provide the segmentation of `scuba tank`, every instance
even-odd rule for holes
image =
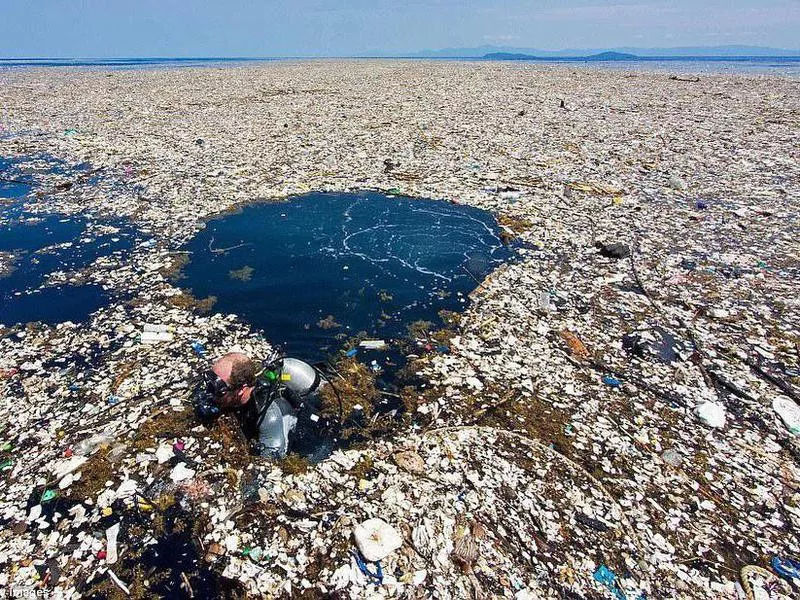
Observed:
[[[298,359],[285,357],[274,361],[267,366],[263,376],[268,382],[269,389],[260,408],[256,427],[262,454],[279,458],[285,456],[287,450],[289,433],[297,423],[297,412],[305,401],[313,396],[325,383],[320,374],[314,367]]]
[[[281,381],[284,387],[288,389],[301,398],[305,398],[317,391],[321,384],[321,380],[318,371],[310,365],[298,359],[292,358],[284,358],[281,362]]]

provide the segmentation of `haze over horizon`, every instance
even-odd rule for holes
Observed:
[[[493,47],[556,51],[566,49],[656,48],[743,45],[797,50],[800,27],[800,0],[612,0],[612,4],[602,0],[411,0],[402,5],[384,0],[297,0],[290,5],[269,0],[231,0],[223,4],[202,0],[190,4],[176,0],[142,0],[135,6],[115,0],[6,0],[3,12],[7,26],[0,39],[0,57],[12,58],[27,57],[235,57],[415,55],[427,49]]]

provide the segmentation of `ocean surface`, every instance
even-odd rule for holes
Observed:
[[[720,73],[800,77],[800,57],[641,57],[634,60],[615,60],[603,61],[580,58],[552,58],[502,62],[520,62],[547,65],[573,65],[577,67],[613,70],[666,72],[680,74],[705,74]],[[314,60],[301,58],[210,58],[127,58],[105,59],[79,58],[64,59],[60,58],[0,58],[0,69],[22,69],[38,67],[65,68],[73,67],[127,70],[196,67],[230,67],[282,60]],[[484,62],[483,58],[411,58],[407,60],[434,60]],[[372,60],[393,60],[384,58],[376,58]]]
[[[39,67],[86,67],[122,70],[214,66],[221,66],[237,64],[247,64],[255,62],[268,62],[281,59],[257,58],[153,58],[106,58],[102,59],[82,58],[0,58],[0,69],[7,68],[21,69]]]
[[[581,58],[541,59],[530,59],[518,61],[501,61],[505,62],[516,62],[549,65],[570,65],[596,69],[670,73],[677,74],[734,74],[800,77],[800,57],[641,57],[634,60],[589,60]]]
[[[389,196],[371,192],[353,194],[313,193],[278,202],[251,205],[234,214],[214,218],[184,249],[192,254],[179,285],[190,289],[196,298],[217,297],[215,311],[237,314],[264,332],[269,341],[281,345],[288,354],[313,362],[349,348],[347,340],[362,331],[370,338],[390,340],[407,336],[407,325],[422,320],[440,324],[439,310],[462,311],[467,307],[467,296],[492,269],[512,258],[515,252],[500,241],[500,229],[491,214],[475,208],[441,201]],[[366,354],[382,368],[387,352],[373,353],[358,349],[359,360]]]
[[[89,165],[70,168],[61,161],[48,156],[7,158],[0,157],[0,261],[12,256],[10,272],[0,269],[0,324],[7,325],[31,322],[55,324],[66,321],[81,322],[93,312],[108,303],[109,295],[99,286],[88,283],[48,285],[47,278],[55,272],[76,272],[103,256],[121,258],[133,245],[136,235],[132,226],[122,222],[105,222],[87,215],[74,216],[51,213],[30,212],[28,202],[37,191],[42,191],[36,180],[37,173],[42,172],[76,175]]]

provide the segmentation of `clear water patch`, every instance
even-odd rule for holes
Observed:
[[[0,159],[0,269],[0,324],[9,325],[38,321],[52,324],[67,321],[80,321],[107,303],[108,295],[100,286],[88,284],[50,285],[48,278],[58,272],[71,273],[87,267],[100,257],[116,255],[120,257],[133,246],[136,236],[135,230],[125,223],[100,221],[91,217],[32,212],[33,201],[29,205],[30,194],[39,191],[36,181],[38,172],[55,173],[81,172],[82,168],[69,168],[54,159]],[[37,167],[25,169],[33,162]]]
[[[0,211],[5,207],[18,203],[19,199],[23,198],[32,190],[34,186],[33,182],[23,175],[19,169],[20,160],[0,157]]]
[[[408,325],[419,320],[439,322],[439,311],[463,311],[468,295],[491,270],[514,255],[512,250],[502,242],[498,225],[488,212],[442,201],[415,199],[366,192],[354,194],[314,193],[279,202],[250,205],[239,212],[214,219],[184,248],[192,254],[180,283],[199,298],[216,296],[215,310],[237,314],[261,330],[288,355],[314,363],[340,351],[355,351],[381,369],[390,356],[381,350],[346,347],[345,342],[359,334],[386,342],[406,336]]]

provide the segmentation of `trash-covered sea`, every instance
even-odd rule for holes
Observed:
[[[581,598],[794,598],[791,570],[800,553],[800,392],[797,284],[798,97],[794,78],[735,73],[686,75],[682,66],[635,72],[532,63],[431,61],[281,61],[228,68],[135,69],[85,68],[0,69],[3,102],[0,155],[22,157],[8,179],[33,178],[40,188],[32,193],[9,182],[2,210],[24,212],[44,240],[22,258],[54,245],[117,235],[99,227],[127,218],[139,232],[130,249],[94,259],[88,268],[56,266],[41,276],[45,284],[101,285],[112,297],[81,322],[0,326],[0,586],[72,598],[100,597]],[[360,189],[420,198],[442,198],[488,211],[518,238],[520,259],[497,266],[469,296],[468,306],[441,331],[415,327],[407,370],[415,381],[394,391],[376,387],[365,342],[393,339],[385,327],[367,330],[363,340],[346,328],[347,312],[335,307],[302,320],[301,335],[329,335],[341,404],[322,387],[322,417],[343,423],[340,432],[361,439],[314,465],[292,453],[281,462],[253,457],[233,413],[204,426],[190,405],[193,386],[215,357],[234,350],[263,360],[274,352],[269,331],[187,292],[188,282],[172,278],[186,263],[186,247],[251,200]],[[213,270],[226,291],[266,273],[242,248],[213,256],[232,261]],[[399,401],[402,411],[370,411],[377,397]],[[209,244],[215,251],[251,241],[235,235]],[[53,175],[47,155],[60,158],[67,171]]]
[[[443,316],[460,312],[468,306],[468,295],[493,269],[515,257],[514,247],[490,212],[441,200],[419,199],[375,192],[311,193],[284,200],[251,204],[208,220],[190,242],[173,253],[187,262],[174,279],[190,298],[213,298],[213,312],[240,318],[283,354],[329,367],[343,356],[365,367],[378,392],[367,412],[396,414],[404,409],[397,393],[404,380],[398,375],[409,360],[422,354],[450,352],[448,344],[434,342],[428,333],[445,326]],[[92,264],[100,258],[122,264],[142,236],[129,220],[99,218],[91,213],[67,214],[45,208],[37,201],[56,191],[41,182],[51,175],[84,179],[90,194],[98,180],[86,176],[90,165],[71,166],[47,156],[9,159],[0,164],[3,204],[0,214],[0,323],[16,327],[34,322],[49,325],[86,322],[92,313],[132,295],[91,282]],[[342,424],[319,415],[324,411],[319,402],[306,404],[299,414],[299,424],[290,441],[290,451],[315,463],[329,456],[334,448],[352,443],[353,437],[340,438]],[[357,414],[354,421],[363,429],[365,414]],[[141,335],[140,342],[151,343],[151,335]],[[174,337],[169,331],[160,334],[163,339]]]

